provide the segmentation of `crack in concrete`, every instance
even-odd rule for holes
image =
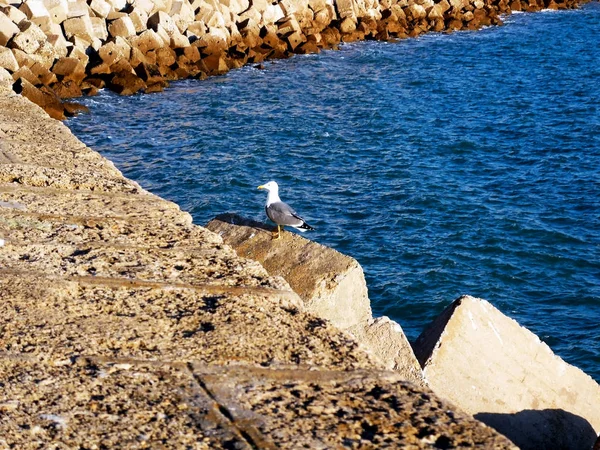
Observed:
[[[0,184],[0,193],[7,192],[24,192],[61,195],[71,197],[75,195],[89,195],[93,197],[104,198],[111,198],[128,201],[133,201],[137,202],[141,201],[156,202],[173,205],[172,209],[179,209],[178,205],[146,191],[141,191],[138,193],[132,194],[114,193],[88,190],[84,189],[79,189],[76,191],[60,189],[48,187],[25,186],[10,184]]]
[[[2,139],[1,141],[0,139],[0,164],[11,164],[20,163],[20,161],[18,157],[13,153],[6,149],[6,139]]]
[[[213,294],[228,294],[241,295],[247,293],[263,294],[264,295],[282,297],[293,300],[296,298],[294,292],[264,287],[215,285],[207,284],[192,284],[151,281],[123,278],[115,278],[91,276],[66,277],[56,276],[50,276],[44,273],[28,271],[18,269],[0,268],[0,276],[5,275],[21,277],[34,277],[56,282],[74,282],[82,285],[95,286],[103,286],[117,288],[123,287],[136,288],[175,289],[198,291]]]
[[[208,387],[202,378],[194,372],[193,363],[187,363],[186,368],[197,384],[200,389],[213,401],[215,407],[213,412],[217,413],[220,418],[228,424],[230,429],[235,430],[235,433],[248,445],[253,449],[276,449],[272,442],[265,440],[261,433],[253,427],[238,423],[232,412],[226,406],[222,404]]]

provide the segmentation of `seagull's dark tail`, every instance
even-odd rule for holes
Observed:
[[[305,222],[304,222],[297,228],[303,231],[308,230],[314,231],[316,229]]]

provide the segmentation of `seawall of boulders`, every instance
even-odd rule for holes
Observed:
[[[333,249],[304,238],[298,234],[285,232],[279,241],[272,240],[270,229],[263,224],[234,214],[221,214],[206,225],[207,229],[216,233],[241,256],[259,262],[271,275],[282,277],[298,295],[306,310],[332,323],[335,327],[348,333],[387,370],[392,370],[400,374],[404,379],[421,386],[426,385],[420,365],[400,325],[387,317],[373,318],[364,272],[358,261]]]
[[[294,54],[314,53],[327,48],[335,48],[339,43],[368,39],[387,40],[417,36],[430,31],[453,31],[502,24],[501,15],[516,11],[530,11],[573,8],[582,2],[578,0],[234,0],[28,0],[22,1],[0,0],[0,83],[27,97],[57,119],[77,113],[82,107],[64,100],[97,93],[99,89],[107,88],[124,95],[162,91],[172,79],[199,78],[220,74],[247,64],[259,64],[268,59],[287,58]]]
[[[305,310],[301,300],[281,277],[271,276],[257,262],[240,257],[213,232],[192,224],[192,218],[175,204],[144,191],[137,183],[123,177],[114,165],[73,136],[65,125],[51,118],[24,97],[0,89],[0,338],[0,449],[210,449],[457,448],[517,449],[508,439],[435,395],[430,389],[406,382],[402,374],[387,371],[350,337],[325,320]]]
[[[600,385],[581,370],[565,362],[534,334],[484,300],[466,296],[459,298],[450,305],[426,328],[415,342],[409,343],[400,325],[385,316],[376,319],[372,317],[366,282],[357,260],[291,232],[284,232],[280,240],[272,240],[270,226],[233,214],[221,214],[205,226],[216,233],[242,257],[258,261],[270,275],[284,278],[301,299],[305,309],[348,333],[386,369],[395,371],[404,379],[421,386],[427,386],[440,396],[506,436],[522,450],[555,449],[574,450],[591,449],[600,431]]]

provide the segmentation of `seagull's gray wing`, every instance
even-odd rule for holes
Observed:
[[[287,204],[283,202],[276,202],[266,206],[266,213],[270,220],[272,220],[275,224],[280,225],[284,225],[296,227],[302,226],[304,224],[304,220]]]

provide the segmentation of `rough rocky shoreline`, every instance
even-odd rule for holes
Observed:
[[[4,241],[0,248],[0,449],[78,448],[251,449],[300,448],[516,448],[508,439],[434,394],[430,389],[407,382],[401,374],[387,371],[349,335],[304,308],[303,302],[281,277],[269,275],[259,263],[239,256],[215,233],[191,223],[191,217],[174,204],[154,196],[120,174],[114,165],[76,139],[67,128],[20,95],[0,91],[0,236]]]
[[[238,223],[231,215],[218,218],[206,228],[193,225],[190,216],[175,205],[145,191],[72,135],[67,127],[18,94],[0,90],[0,327],[0,448],[249,448],[516,448],[591,448],[600,428],[600,386],[582,371],[565,363],[534,335],[484,301],[466,296],[452,303],[411,346],[397,323],[371,317],[363,272],[353,259],[289,232],[275,243],[263,224]],[[309,255],[314,265],[301,263]]]
[[[424,330],[415,342],[409,343],[400,325],[387,317],[372,318],[364,273],[355,259],[293,233],[285,233],[280,243],[271,241],[269,226],[231,214],[222,214],[211,221],[206,228],[217,233],[241,256],[257,260],[272,275],[283,277],[299,296],[306,309],[350,334],[381,366],[420,386],[428,386],[436,393],[508,437],[521,449],[590,449],[600,430],[600,416],[597,406],[600,401],[600,385],[581,370],[566,363],[535,335],[505,315],[485,300],[464,296],[453,302]]]
[[[271,2],[264,0],[32,0],[19,1],[0,0],[0,81],[44,108],[53,118],[62,119],[81,110],[79,105],[64,100],[97,93],[99,89],[107,88],[123,95],[161,91],[173,80],[222,74],[247,64],[259,64],[266,60],[318,52],[322,49],[335,48],[339,43],[368,39],[387,40],[414,37],[430,31],[445,32],[502,24],[501,15],[517,11],[576,8],[583,1],[577,0],[279,0]]]
[[[0,405],[0,448],[96,448],[122,446],[128,448],[501,448],[591,448],[600,430],[600,386],[588,376],[559,358],[538,338],[483,300],[465,296],[452,303],[411,346],[395,322],[372,317],[362,270],[354,259],[289,233],[276,245],[260,225],[225,216],[199,228],[177,206],[143,190],[23,96],[59,120],[79,109],[63,99],[92,94],[105,87],[123,94],[160,91],[173,79],[212,76],[242,65],[309,52],[360,39],[396,39],[428,32],[470,29],[501,23],[500,15],[511,11],[571,8],[581,2],[449,0],[385,1],[329,0],[268,2],[237,0],[208,1],[32,0],[16,3],[0,0],[0,211]]]
[[[0,252],[0,448],[196,448],[200,449],[349,448],[516,448],[590,448],[600,428],[600,387],[590,377],[556,357],[539,339],[484,301],[467,297],[457,300],[433,322],[414,345],[390,345],[407,342],[399,325],[371,317],[363,273],[351,258],[289,232],[274,243],[264,225],[232,223],[232,217],[217,219],[208,229],[193,225],[189,214],[124,178],[112,163],[84,145],[65,126],[20,95],[0,90]],[[312,267],[297,262],[307,255],[321,263]],[[277,258],[290,258],[290,264],[275,264]]]

